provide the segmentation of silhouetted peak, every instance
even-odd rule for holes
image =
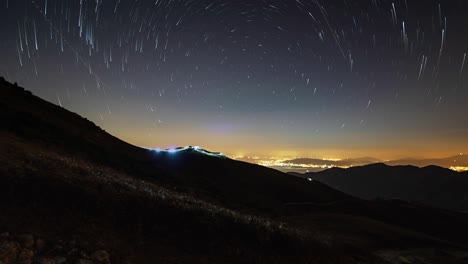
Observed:
[[[378,163],[375,163],[363,166],[361,167],[377,168],[386,168],[391,167],[386,164],[381,162]]]
[[[164,149],[159,148],[151,149],[149,150],[153,151],[158,154],[178,155],[186,153],[191,153],[200,154],[208,156],[223,158],[226,157],[220,152],[212,152],[205,149],[201,148],[198,146],[187,146],[183,147],[179,147]]]

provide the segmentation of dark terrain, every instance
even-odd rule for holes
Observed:
[[[110,135],[86,119],[41,99],[24,90],[0,79],[0,114],[2,122],[0,136],[0,263],[271,263],[468,263],[468,215],[460,212],[444,210],[400,200],[363,200],[332,189],[319,182],[289,175],[270,169],[225,158],[206,156],[190,149],[176,154],[158,153],[130,145]]]
[[[394,198],[421,203],[441,208],[468,212],[468,172],[457,172],[445,168],[434,166],[428,166],[420,168],[413,166],[389,166],[382,163],[354,167],[347,169],[335,168],[319,172],[293,175],[314,179],[336,189],[360,198],[367,199],[375,199],[379,198],[390,199]]]

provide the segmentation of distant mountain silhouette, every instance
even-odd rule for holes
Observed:
[[[466,167],[468,170],[468,155],[461,153],[461,154],[454,156],[446,158],[430,159],[403,159],[387,161],[385,163],[389,165],[411,165],[421,167],[435,165],[447,168],[454,167]]]
[[[437,209],[404,201],[386,200],[368,201],[353,197],[319,182],[293,176],[260,166],[232,160],[220,155],[193,147],[163,151],[143,149],[124,142],[106,132],[91,122],[63,108],[42,100],[22,88],[0,79],[0,117],[2,121],[0,135],[0,262],[6,263],[297,263],[394,263],[392,259],[419,259],[430,264],[442,259],[444,263],[462,263],[467,260],[468,231],[466,227],[468,216],[462,213]]]
[[[330,167],[347,167],[362,166],[377,163],[383,163],[394,166],[399,165],[408,165],[420,167],[424,167],[434,165],[446,168],[461,169],[468,170],[468,155],[461,153],[458,155],[445,158],[429,159],[410,159],[412,158],[385,161],[370,157],[353,158],[338,160],[332,160],[313,158],[298,158],[281,162],[297,168],[303,168],[302,172],[307,169],[312,172],[322,171]],[[255,160],[248,160],[248,162],[255,162]]]
[[[300,174],[293,174],[298,176],[311,178],[324,183],[332,187],[352,195],[366,199],[385,198],[396,198],[410,201],[414,201],[441,208],[468,211],[468,172],[456,172],[445,168],[434,166],[428,166],[421,168],[413,166],[389,166],[382,163],[374,164],[346,169],[332,169],[314,173]]]

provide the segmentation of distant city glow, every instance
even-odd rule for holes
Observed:
[[[452,170],[460,172],[467,171],[468,171],[468,167],[458,166],[453,166],[449,168]]]
[[[340,168],[345,169],[358,166],[367,165],[373,163],[382,162],[392,166],[399,165],[407,165],[407,163],[396,163],[392,160],[386,160],[378,161],[380,160],[364,161],[355,161],[336,158],[315,158],[318,163],[307,163],[293,162],[299,158],[295,157],[270,157],[248,156],[232,156],[231,158],[259,165],[276,169],[285,172],[299,172],[303,173],[308,172],[320,171],[333,168]],[[432,164],[438,166],[445,167],[458,172],[468,171],[468,166],[464,166],[463,160],[452,160],[460,165],[446,166],[442,164]],[[336,161],[348,161],[342,165]],[[428,165],[421,164],[419,167],[423,167]],[[461,157],[464,154],[460,154]]]
[[[283,160],[273,160],[263,161],[261,160],[256,164],[268,167],[276,167],[295,168],[299,168],[308,169],[306,168],[315,169],[327,169],[335,167],[345,168],[349,168],[351,166],[338,166],[330,164],[319,164],[321,165],[313,164],[304,164],[288,163]]]

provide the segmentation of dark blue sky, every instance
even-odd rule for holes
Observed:
[[[468,50],[468,2],[459,0],[454,1],[374,0],[350,1],[260,0],[256,1],[200,0],[179,1],[175,0],[1,0],[0,15],[0,75],[29,89],[38,95],[90,119],[111,133],[133,144],[149,147],[161,146],[196,145],[233,155],[341,157],[364,156],[391,158],[404,156],[431,157],[458,153],[468,149],[468,71],[463,64]]]

